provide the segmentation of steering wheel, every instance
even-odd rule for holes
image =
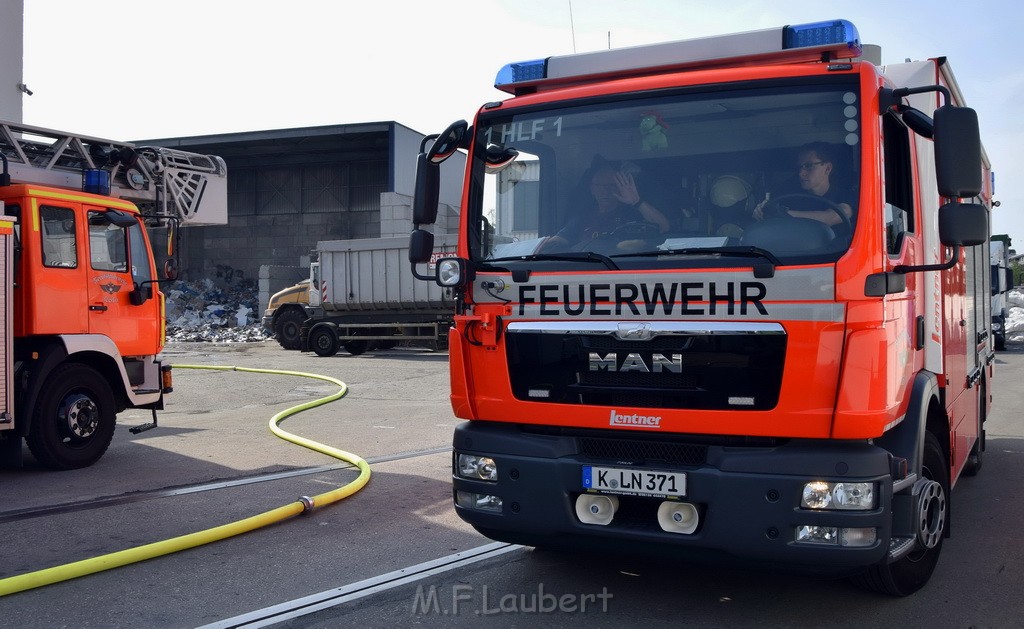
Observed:
[[[851,220],[838,204],[824,197],[808,193],[786,193],[778,196],[768,201],[763,208],[764,216],[781,217],[792,217],[786,211],[782,209],[781,201],[789,199],[803,199],[812,201],[822,204],[826,208],[832,211],[840,218],[840,222],[847,233],[852,234],[853,230]]]

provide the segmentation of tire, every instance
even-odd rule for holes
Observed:
[[[40,390],[32,424],[26,440],[31,453],[43,466],[60,470],[77,469],[92,465],[105,453],[113,437],[116,420],[115,398],[109,384],[101,374],[85,364],[69,363],[57,367],[46,379]]]
[[[369,347],[368,341],[358,340],[351,340],[345,342],[343,346],[348,353],[352,355],[360,355],[366,352]]]
[[[275,335],[281,347],[287,350],[300,350],[301,342],[300,334],[302,325],[306,321],[306,316],[303,312],[291,307],[278,314],[274,324]]]
[[[315,328],[310,332],[308,340],[309,346],[318,356],[325,357],[331,357],[338,353],[339,343],[336,334],[328,326],[322,325]]]
[[[915,549],[894,563],[883,562],[871,567],[862,574],[853,578],[854,583],[867,589],[894,596],[907,596],[921,589],[929,580],[939,559],[949,516],[949,466],[938,440],[933,433],[929,432],[925,435],[922,470],[922,476],[938,484],[937,492],[929,502],[929,506],[918,518],[921,527],[930,531],[934,544],[931,548],[923,547],[919,540]]]

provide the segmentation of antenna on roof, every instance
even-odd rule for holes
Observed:
[[[569,11],[570,17],[570,22],[572,41],[573,51],[574,55],[577,52],[576,47],[574,24],[571,0],[568,0]]]

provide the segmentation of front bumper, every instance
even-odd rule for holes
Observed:
[[[538,546],[572,546],[603,550],[677,552],[687,558],[725,560],[800,569],[818,573],[851,574],[885,559],[892,533],[892,490],[889,453],[868,443],[813,440],[746,441],[741,438],[696,438],[679,435],[639,435],[624,431],[541,430],[513,424],[469,422],[456,427],[453,455],[474,454],[493,458],[499,471],[496,482],[463,479],[453,474],[453,490],[500,497],[502,504],[500,514],[455,505],[459,516],[492,539]],[[687,494],[682,500],[695,505],[701,522],[690,535],[664,531],[656,514],[664,498],[620,495],[614,518],[608,525],[583,524],[575,513],[576,498],[584,493],[582,471],[584,465],[686,472]],[[799,507],[804,485],[813,480],[875,483],[876,508],[862,511],[815,511]],[[875,530],[875,542],[860,546],[796,543],[796,529],[809,526]]]

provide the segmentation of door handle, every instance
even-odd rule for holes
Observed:
[[[105,305],[90,305],[89,308],[90,311],[107,311],[108,307]]]

